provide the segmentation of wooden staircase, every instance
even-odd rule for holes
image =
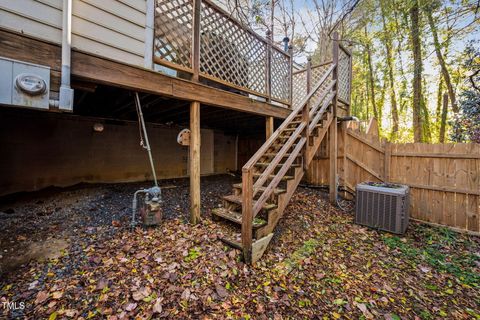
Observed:
[[[336,64],[332,63],[328,69],[300,103],[295,106],[292,112],[257,152],[242,168],[242,183],[233,185],[234,194],[223,197],[223,207],[215,209],[211,212],[215,218],[227,220],[241,228],[241,232],[222,239],[225,243],[243,251],[244,257],[247,263],[255,262],[261,257],[272,237],[275,228],[284,211],[332,123],[336,126],[336,117],[335,112],[337,95],[336,76]]]

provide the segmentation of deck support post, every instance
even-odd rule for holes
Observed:
[[[333,37],[333,60],[334,68],[332,74],[332,78],[335,82],[333,87],[334,95],[332,102],[332,112],[333,118],[329,130],[329,197],[330,203],[335,204],[338,196],[337,179],[337,115],[338,83],[338,61],[339,51],[338,32],[334,32]]]
[[[274,131],[274,118],[270,116],[268,117],[266,117],[266,127],[265,125],[266,133],[266,140],[268,140],[273,133]]]
[[[190,103],[190,128],[191,134],[189,152],[189,156],[190,160],[189,164],[190,180],[190,222],[194,224],[198,223],[200,219],[200,210],[201,206],[200,201],[200,148],[201,141],[200,130],[200,103],[195,101]]]
[[[242,197],[242,214],[241,237],[244,260],[248,264],[252,262],[252,250],[253,234],[252,230],[253,220],[253,175],[252,171],[244,168],[242,170],[242,188],[243,192]]]
[[[306,138],[306,141],[304,149],[304,158],[303,165],[306,172],[306,180],[309,181],[308,166],[307,162],[310,157],[311,149],[310,145],[309,130],[309,117],[310,109],[308,101],[307,104],[303,106],[302,113],[302,121],[306,123],[305,129],[302,135]],[[311,57],[307,57],[306,78],[307,76],[306,83],[306,90],[307,96],[311,91]]]

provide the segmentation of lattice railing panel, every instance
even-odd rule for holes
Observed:
[[[289,57],[283,52],[276,48],[272,48],[271,71],[271,94],[273,99],[288,103],[290,95],[290,82],[289,61]]]
[[[351,78],[351,59],[350,55],[346,53],[343,49],[339,49],[338,73],[338,98],[347,103],[350,103],[351,81],[350,76]]]
[[[307,73],[305,69],[303,71],[295,73],[293,76],[293,81],[292,85],[293,91],[293,105],[296,106],[306,97],[307,93]],[[314,89],[323,76],[328,70],[331,66],[331,64],[324,64],[326,65],[316,66],[311,68],[311,89]],[[326,88],[331,82],[332,76],[330,75],[327,79],[322,85],[320,89],[315,94],[312,99],[309,101],[313,102],[319,99],[315,97],[315,95],[320,96],[324,92]]]
[[[206,2],[202,2],[201,19],[200,72],[204,75],[215,78],[223,82],[237,86],[262,95],[266,95],[266,43],[245,29],[239,24],[219,10]]]
[[[312,89],[316,87],[321,79],[325,74],[331,66],[331,64],[327,64],[320,66],[316,67],[312,67],[311,71],[312,83]],[[315,105],[322,101],[321,97],[325,93],[330,84],[331,85],[333,78],[331,73],[322,84],[320,88],[314,94],[310,100],[311,106]]]
[[[191,54],[192,40],[192,19],[193,9],[192,0],[156,0],[155,29],[154,56],[167,62],[178,65],[185,68],[191,68],[192,64]]]
[[[293,74],[292,80],[293,100],[293,104],[294,108],[296,106],[306,97],[307,93],[307,72],[304,70]]]

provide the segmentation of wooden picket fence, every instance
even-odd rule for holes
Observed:
[[[347,143],[344,149],[343,140],[339,140],[339,161],[340,183],[353,190],[356,184],[365,181],[384,181],[409,185],[411,189],[411,217],[425,222],[447,226],[463,231],[480,234],[480,144],[431,144],[417,143],[395,144],[380,140],[377,134],[371,132],[366,133],[359,130],[349,128],[344,132],[343,137]],[[311,183],[324,184],[328,182],[328,161],[325,154],[326,150],[320,150],[309,172],[309,179]]]

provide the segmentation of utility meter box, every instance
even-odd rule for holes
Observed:
[[[0,104],[18,106],[39,109],[49,109],[50,75],[50,68],[45,66],[38,65],[0,57]]]
[[[405,233],[409,220],[409,208],[410,192],[409,187],[405,185],[387,183],[365,182],[356,185],[356,200],[355,223],[377,229],[399,234]]]

